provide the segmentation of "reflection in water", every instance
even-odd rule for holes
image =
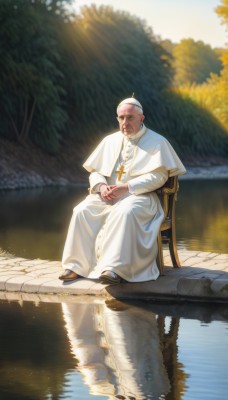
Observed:
[[[129,399],[134,400],[157,399],[162,398],[176,400],[182,399],[181,395],[184,391],[186,374],[182,370],[182,365],[177,362],[177,341],[179,318],[173,318],[168,334],[165,330],[165,318],[161,316],[157,317],[153,312],[137,307],[129,307],[119,302],[114,302],[114,308],[110,302],[108,306],[104,304],[95,305],[87,304],[62,304],[63,313],[72,350],[78,362],[78,367],[84,378],[85,384],[89,386],[91,395],[106,395],[110,399]],[[178,380],[178,385],[173,384]],[[168,394],[166,397],[159,397]]]
[[[66,381],[65,372],[67,369],[73,368],[73,361],[71,357],[62,322],[60,304],[55,304],[41,303],[36,306],[30,302],[25,302],[22,304],[15,302],[8,303],[0,301],[0,400],[30,400],[57,399],[61,398],[62,388]]]
[[[0,301],[0,400],[7,400],[109,400],[120,399],[135,400],[223,400],[227,397],[228,385],[227,359],[228,355],[228,314],[227,305],[209,305],[168,304],[158,303],[148,304],[136,302],[132,304],[125,304],[115,300],[100,300],[100,304],[78,303],[36,303],[27,301],[23,303]]]

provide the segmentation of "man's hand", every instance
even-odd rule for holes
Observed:
[[[114,200],[121,198],[126,195],[129,191],[128,186],[127,184],[121,185],[111,185],[109,186],[105,184],[101,184],[100,189],[100,193],[102,200],[111,202]]]
[[[110,186],[109,186],[105,184],[101,184],[99,188],[100,192],[100,195],[103,201],[110,202],[112,202],[112,198],[110,196]]]
[[[127,183],[122,185],[112,185],[108,188],[110,188],[109,195],[112,199],[113,200],[121,198],[126,195],[129,191]]]

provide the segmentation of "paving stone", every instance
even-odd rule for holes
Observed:
[[[39,260],[30,260],[14,258],[15,262],[10,259],[11,265],[8,265],[9,260],[5,258],[0,257],[0,289],[5,299],[5,292],[11,294],[16,291],[22,302],[24,296],[30,296],[35,295],[34,300],[38,303],[43,296],[58,301],[62,301],[62,296],[66,296],[67,300],[76,298],[88,298],[89,300],[100,301],[107,298],[132,299],[151,299],[155,298],[162,299],[186,299],[194,301],[198,299],[209,301],[219,301],[228,302],[228,255],[223,255],[215,253],[190,251],[184,250],[178,252],[183,266],[180,268],[173,268],[171,263],[169,251],[165,250],[164,254],[165,258],[165,274],[155,281],[136,283],[126,283],[118,285],[102,285],[96,280],[80,279],[73,282],[64,283],[57,278],[62,271],[61,262],[57,261]]]
[[[47,270],[46,272],[46,269],[44,273],[44,271],[37,270],[39,271],[29,272],[34,276],[40,277],[43,276],[51,277],[49,276],[58,277],[60,273],[58,269],[53,269],[49,271]]]
[[[37,274],[37,278],[43,277],[47,279],[46,280],[54,279],[58,279],[59,273],[60,272],[55,273],[57,272],[49,272],[51,273],[43,274]]]
[[[226,279],[217,279],[212,282],[211,288],[214,293],[216,293],[217,296],[222,297],[227,297],[228,299],[228,280]]]
[[[10,266],[9,271],[22,271],[22,273],[25,269],[24,266],[18,265],[14,266]]]
[[[22,261],[25,259],[23,258],[18,258],[20,257],[14,258],[9,258],[2,260],[2,257],[0,256],[1,257],[0,264],[8,263],[10,264],[14,264],[20,261]]]
[[[203,271],[202,269],[190,267],[173,268],[169,268],[165,267],[164,270],[165,277],[167,275],[177,276],[178,278],[181,274],[182,278],[184,276],[196,275],[194,274],[200,273]]]
[[[32,279],[25,282],[22,286],[22,288],[23,292],[36,293],[40,292],[39,291],[40,286],[45,283],[49,282],[54,279],[45,277],[40,277],[38,278]]]
[[[193,278],[200,279],[205,278],[209,278],[212,282],[215,278],[216,279],[220,278],[223,273],[222,271],[207,271],[203,270],[205,271],[200,273],[200,272],[190,276]]]
[[[39,293],[61,293],[68,294],[66,293],[73,294],[71,293],[78,294],[82,294],[86,292],[88,292],[88,282],[80,279],[74,282],[64,283],[64,284],[58,279],[52,279],[42,284],[39,289]]]
[[[10,280],[10,276],[8,275],[4,275],[0,276],[0,291],[5,291],[6,289],[6,283],[9,278]]]
[[[30,277],[23,275],[18,275],[13,277],[9,279],[8,279],[5,285],[5,290],[10,291],[21,291],[21,289],[24,283],[27,281],[31,280],[31,277]]]
[[[58,266],[54,265],[47,264],[49,263],[47,262],[41,265],[32,265],[26,268],[25,270],[26,272],[35,271],[39,271],[48,270],[52,268],[58,268]]]
[[[181,265],[182,267],[189,266],[193,266],[198,264],[199,262],[199,258],[197,257],[190,257],[186,259]]]
[[[159,296],[165,295],[165,297],[172,295],[176,295],[177,291],[178,280],[174,277],[162,277],[164,276],[158,278],[158,280],[139,283],[126,283],[118,285],[106,286],[106,289],[108,293],[117,298],[126,299],[126,298],[135,299],[133,298],[142,299],[142,298],[147,299],[153,297],[156,295],[161,295]]]
[[[212,254],[217,255],[218,253],[204,252],[198,252],[197,256],[200,257],[206,257],[204,258],[211,256]]]
[[[56,266],[61,268],[61,262],[57,261],[47,261],[46,264],[48,267],[51,266]]]
[[[228,261],[223,261],[217,260],[215,266],[216,264],[216,268],[228,268]]]
[[[106,289],[108,285],[104,285],[98,282],[97,282],[93,284],[90,289],[90,292],[86,294],[95,294],[99,295],[101,294],[105,295],[107,294]]]
[[[227,267],[225,266],[221,266],[220,268],[220,264],[217,264],[213,265],[208,265],[208,267],[203,267],[204,270],[205,268],[208,272],[211,271],[221,271],[225,272],[227,269]]]
[[[15,271],[17,272],[10,270],[3,270],[1,271],[0,269],[0,276],[7,276],[5,275],[10,276],[21,275],[25,275],[23,271]]]
[[[214,258],[217,260],[227,260],[228,262],[228,254],[219,254]]]
[[[27,259],[23,259],[17,263],[20,264],[18,265],[25,267],[32,265],[32,264],[34,260]]]
[[[202,253],[200,251],[188,250],[178,250],[179,256],[184,256],[186,255],[191,257],[193,256],[197,256],[200,254],[198,253]],[[206,254],[208,253],[203,253]]]
[[[180,296],[190,297],[205,298],[210,297],[212,294],[211,285],[212,281],[208,278],[203,278],[199,279],[195,278],[180,278],[179,280],[177,294]]]

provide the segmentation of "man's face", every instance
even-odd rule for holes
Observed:
[[[141,128],[141,125],[145,117],[141,114],[139,114],[139,108],[134,106],[130,104],[123,104],[118,108],[117,117],[119,123],[120,129],[120,130],[124,135],[129,136],[136,134]]]

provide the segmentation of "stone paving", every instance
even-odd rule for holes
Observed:
[[[8,293],[35,294],[41,297],[47,295],[68,296],[84,296],[122,299],[145,300],[199,301],[204,302],[228,302],[228,254],[224,254],[196,251],[190,251],[180,250],[179,253],[182,268],[176,269],[172,268],[168,250],[164,250],[165,265],[164,275],[159,277],[156,281],[152,281],[140,283],[124,283],[117,285],[101,285],[98,280],[79,279],[73,282],[64,283],[57,278],[62,271],[61,264],[59,261],[50,261],[39,259],[32,260],[4,255],[0,257],[0,298],[9,298]]]

